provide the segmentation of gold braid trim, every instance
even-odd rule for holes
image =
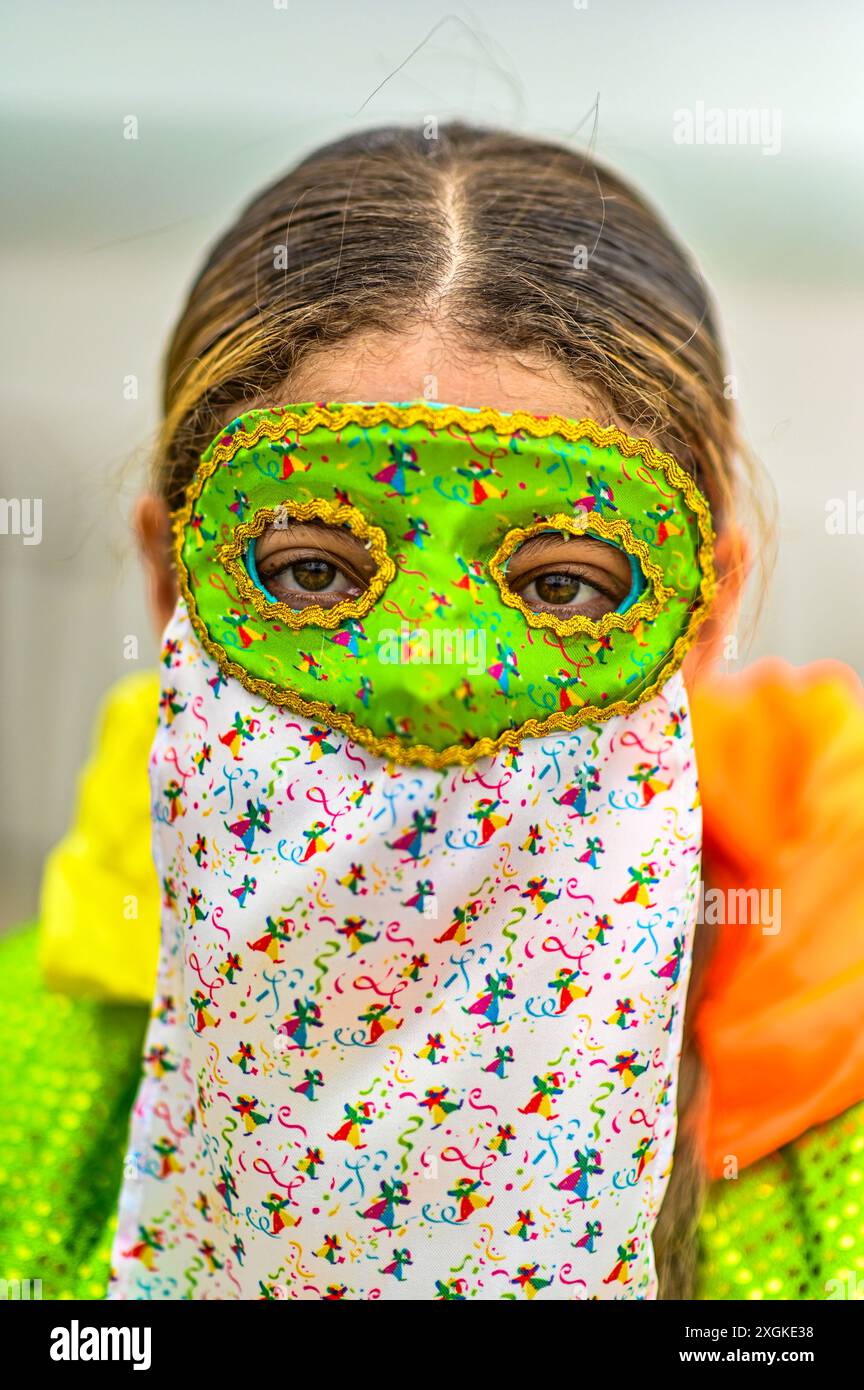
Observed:
[[[437,770],[454,764],[465,766],[520,742],[626,714],[652,698],[683,661],[704,621],[717,587],[713,553],[714,535],[709,505],[693,480],[670,455],[657,450],[649,441],[629,436],[614,426],[602,427],[590,419],[574,421],[555,415],[539,417],[520,411],[504,414],[490,408],[469,412],[453,405],[437,409],[420,404],[405,407],[379,403],[343,405],[335,409],[317,405],[302,415],[287,410],[276,418],[259,417],[250,431],[237,430],[224,445],[215,441],[205,453],[174,519],[175,551],[179,586],[198,638],[223,672],[272,703],[344,732],[375,755],[405,765],[421,764]],[[649,466],[660,468],[667,480],[680,489],[697,520],[700,534],[699,558],[701,577],[699,601],[694,604],[686,631],[677,638],[653,682],[638,694],[604,707],[584,706],[577,711],[558,711],[541,720],[530,719],[493,737],[485,736],[470,744],[453,744],[439,751],[426,744],[403,745],[395,735],[380,736],[323,701],[314,701],[253,676],[229,657],[223,646],[212,640],[197,609],[183,552],[185,531],[205,483],[222,462],[229,462],[239,449],[249,447],[262,439],[279,440],[292,430],[302,435],[322,426],[335,434],[349,424],[367,429],[385,421],[402,430],[420,422],[434,432],[454,424],[470,435],[488,427],[505,436],[523,432],[536,439],[557,435],[575,443],[585,438],[598,447],[614,447],[623,457],[641,457]]]
[[[634,535],[629,522],[622,518],[609,521],[601,517],[593,518],[584,512],[582,516],[574,518],[564,514],[555,514],[526,528],[514,528],[506,534],[501,544],[489,562],[489,571],[499,590],[503,602],[521,612],[530,626],[550,628],[562,637],[581,633],[596,638],[607,635],[612,630],[633,630],[639,622],[655,618],[668,598],[673,597],[675,591],[663,584],[663,570],[651,560],[649,546]],[[612,610],[596,620],[580,614],[565,620],[552,613],[532,610],[521,597],[509,588],[506,577],[506,562],[527,539],[550,530],[564,531],[575,536],[596,534],[606,538],[620,540],[624,549],[640,561],[644,576],[650,583],[651,591],[622,613]]]
[[[388,552],[386,535],[382,528],[371,525],[356,507],[324,498],[316,498],[305,503],[283,502],[277,507],[260,508],[251,521],[238,524],[231,539],[216,548],[217,557],[234,580],[243,599],[252,604],[262,619],[278,621],[294,631],[312,625],[333,630],[349,617],[361,618],[369,612],[396,574],[396,567]],[[241,560],[249,540],[259,537],[270,523],[283,514],[298,520],[323,519],[332,524],[345,525],[361,539],[368,542],[368,548],[376,564],[376,570],[363,594],[356,598],[343,600],[329,607],[313,604],[301,610],[295,610],[282,601],[268,599],[261,589],[255,585]]]

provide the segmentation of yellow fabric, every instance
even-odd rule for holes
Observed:
[[[80,775],[74,824],[46,861],[41,891],[39,961],[47,987],[75,996],[115,1001],[151,1002],[158,957],[160,889],[150,853],[148,757],[157,719],[159,691],[158,671],[124,677],[111,688],[101,704],[92,754]]]

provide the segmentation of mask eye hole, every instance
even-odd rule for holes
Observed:
[[[284,522],[271,522],[257,539],[250,540],[246,558],[247,568],[254,583],[274,602],[281,603],[298,612],[313,605],[326,609],[346,600],[359,600],[367,591],[378,569],[368,542],[345,525],[332,525],[314,518],[306,521],[288,517]]]
[[[539,531],[516,547],[505,563],[504,572],[508,588],[535,614],[547,613],[564,620],[578,616],[596,621],[608,613],[620,611],[644,584],[644,577],[634,557],[618,546],[589,535],[576,535],[551,529]]]
[[[217,557],[236,586],[238,597],[266,621],[293,629],[311,626],[333,630],[347,619],[360,619],[369,613],[396,575],[396,567],[388,552],[386,533],[369,522],[360,510],[349,503],[324,497],[302,502],[284,501],[277,507],[264,507],[235,527],[231,539],[217,546]]]
[[[508,531],[487,566],[506,606],[520,610],[530,627],[549,628],[564,637],[580,634],[601,638],[614,630],[634,630],[640,621],[655,619],[673,592],[664,582],[663,572],[650,555],[647,543],[634,535],[631,523],[621,516],[613,519],[558,513],[529,526]]]

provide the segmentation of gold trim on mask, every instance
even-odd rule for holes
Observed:
[[[199,465],[173,521],[178,584],[195,631],[205,650],[225,673],[270,702],[345,733],[375,755],[402,765],[422,765],[435,769],[468,764],[519,743],[557,731],[569,732],[583,725],[627,714],[653,697],[679,667],[696,639],[715,593],[717,584],[713,552],[714,535],[709,505],[693,481],[672,456],[657,450],[649,441],[627,435],[616,426],[602,427],[590,419],[573,421],[557,415],[538,417],[519,410],[505,415],[492,408],[469,411],[453,406],[436,408],[421,404],[406,406],[378,403],[342,405],[337,411],[317,405],[301,415],[286,411],[275,418],[261,418],[250,431],[237,430],[225,444],[215,444],[209,457]],[[197,608],[184,555],[185,531],[204,485],[221,463],[230,461],[239,449],[250,447],[262,439],[277,440],[294,431],[300,436],[322,426],[335,434],[349,424],[369,428],[385,421],[400,430],[420,423],[434,432],[455,425],[469,435],[487,427],[504,436],[522,432],[539,439],[556,434],[574,443],[585,438],[597,447],[614,447],[624,458],[640,457],[680,489],[699,526],[700,595],[691,612],[687,630],[676,639],[657,678],[639,694],[604,707],[584,706],[578,710],[558,711],[504,730],[496,738],[485,736],[469,744],[456,743],[439,751],[426,744],[404,744],[394,735],[379,736],[323,701],[315,701],[252,675],[230,657],[222,645],[212,640]]]
[[[559,513],[524,528],[514,528],[508,531],[489,563],[489,572],[497,586],[503,603],[520,611],[530,626],[551,629],[562,637],[581,633],[596,638],[604,636],[613,630],[633,631],[639,622],[656,618],[664,603],[675,591],[664,585],[662,569],[651,561],[648,545],[636,537],[628,521],[622,517],[610,520],[584,513],[581,518]],[[565,620],[548,611],[536,612],[508,586],[506,575],[506,562],[526,540],[549,531],[566,532],[574,536],[597,535],[608,540],[618,540],[624,550],[640,562],[643,574],[651,589],[622,613],[613,610],[596,619],[577,614]]]
[[[230,541],[221,543],[216,550],[217,557],[234,580],[242,598],[253,605],[259,615],[266,620],[277,620],[295,631],[307,626],[333,630],[348,618],[361,618],[369,612],[396,574],[396,567],[388,552],[386,535],[382,528],[372,525],[357,507],[325,498],[316,498],[304,503],[285,501],[274,507],[261,508],[250,521],[238,524]],[[325,520],[332,525],[345,525],[357,536],[368,543],[369,552],[376,563],[376,570],[363,593],[357,597],[343,600],[329,607],[313,604],[299,610],[280,600],[271,599],[253,582],[243,559],[249,541],[259,537],[280,514],[301,521],[313,519]]]

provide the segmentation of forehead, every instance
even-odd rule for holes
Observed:
[[[559,363],[527,350],[516,354],[485,349],[438,325],[420,324],[399,333],[361,332],[329,347],[307,354],[280,392],[269,392],[265,402],[251,401],[249,405],[286,405],[299,400],[370,400],[447,402],[464,408],[490,406],[502,412],[520,410],[539,415],[557,414],[572,420],[590,416],[603,424],[625,426],[586,383],[581,384]]]

